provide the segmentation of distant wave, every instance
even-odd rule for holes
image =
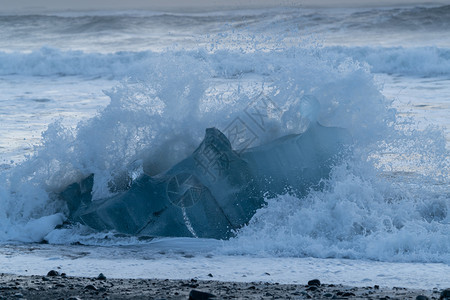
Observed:
[[[354,12],[344,19],[342,25],[347,28],[363,29],[368,30],[374,29],[377,30],[393,30],[391,29],[411,31],[424,30],[448,30],[450,23],[450,5],[426,7],[423,6],[419,7],[376,9]]]
[[[297,26],[301,24],[317,33],[317,28],[324,30],[399,30],[414,31],[421,30],[446,31],[450,24],[450,5],[433,6],[367,8],[340,10],[337,15],[334,10],[327,11],[294,7],[282,7],[267,9],[230,10],[202,13],[174,13],[151,11],[107,11],[51,13],[28,15],[14,15],[0,14],[0,26],[7,30],[9,28],[30,30],[37,29],[57,33],[75,33],[98,32],[140,30],[144,28],[183,28],[187,26],[193,27],[211,24],[226,24],[241,23],[251,26],[255,24],[264,25],[270,23],[276,26],[281,24]]]
[[[141,68],[143,61],[148,60],[152,54],[149,52],[118,52],[110,54],[92,53],[88,53],[81,51],[63,51],[52,48],[41,48],[41,49],[28,53],[15,52],[11,53],[0,52],[0,75],[20,75],[43,76],[97,76],[113,78],[120,77],[132,72]]]
[[[324,48],[328,53],[336,56],[336,59],[341,60],[350,57],[357,61],[366,63],[370,65],[372,72],[377,73],[383,73],[416,76],[429,76],[450,75],[450,49],[433,47],[417,47],[413,48],[395,47],[386,48],[382,47],[348,47],[337,46]]]
[[[31,26],[39,22],[43,27],[47,24],[49,29],[54,30],[54,24],[63,25],[63,30],[68,29],[65,26],[69,19],[72,24],[69,29],[95,30],[119,30],[125,28],[141,27],[150,24],[178,25],[184,27],[187,21],[191,25],[221,22],[229,23],[238,20],[252,21],[256,16],[259,20],[267,21],[272,19],[280,22],[278,17],[281,13],[285,22],[303,23],[307,22],[308,26],[320,26],[322,21],[327,20],[332,27],[355,29],[383,29],[392,28],[410,30],[424,30],[432,28],[436,30],[446,30],[450,24],[450,5],[434,5],[431,6],[395,7],[350,9],[346,11],[340,10],[340,15],[330,15],[325,11],[295,7],[282,7],[266,9],[226,10],[220,10],[215,12],[199,13],[174,13],[155,11],[92,11],[49,13],[28,15],[24,14],[0,14],[0,25],[13,24],[17,26]],[[105,25],[111,26],[120,23],[120,27],[109,28]]]
[[[154,64],[158,64],[162,53],[149,51],[135,52],[119,52],[107,54],[97,53],[88,53],[81,51],[63,51],[52,48],[42,48],[30,53],[14,52],[10,53],[0,52],[0,75],[49,76],[74,76],[101,77],[113,79],[119,79],[129,75],[144,72]],[[384,73],[411,76],[439,76],[450,75],[450,49],[433,47],[404,48],[400,47],[387,48],[379,47],[349,47],[335,46],[316,49],[319,54],[331,57],[337,64],[349,58],[362,63],[368,63],[373,73]],[[221,59],[240,64],[246,62],[239,59],[240,55],[231,51],[213,53],[205,57],[218,65]],[[232,70],[221,70],[222,66],[216,71],[225,76],[231,76]],[[249,68],[248,72],[253,72]]]

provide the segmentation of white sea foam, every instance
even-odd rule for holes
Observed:
[[[364,178],[349,171],[347,165],[336,169],[323,191],[314,191],[302,199],[288,195],[268,200],[267,206],[259,211],[252,220],[227,246],[230,253],[258,253],[264,255],[314,257],[328,258],[333,257],[402,262],[409,261],[450,262],[450,246],[448,232],[450,221],[448,214],[450,208],[448,195],[425,195],[405,194],[405,190],[392,188],[391,184],[387,184],[372,178]]]
[[[64,51],[54,48],[45,47],[28,53],[18,52],[0,52],[0,75],[51,76],[70,76],[99,77],[115,79],[120,79],[135,74],[140,74],[153,65],[158,64],[158,60],[163,59],[168,56],[164,53],[148,51],[135,52],[125,51],[113,53],[88,53],[81,51]],[[325,57],[330,63],[339,64],[350,58],[358,62],[367,64],[373,73],[383,73],[413,76],[445,76],[450,75],[450,49],[434,47],[356,47],[330,46],[321,48],[318,54]],[[210,65],[212,72],[219,73],[219,76],[234,76],[244,72],[260,75],[263,67],[246,63],[240,66],[245,56],[226,51],[217,53],[211,53],[204,57]],[[183,50],[178,55],[196,56],[196,49],[190,53]],[[304,48],[304,52],[310,51]]]
[[[358,61],[367,63],[373,72],[378,73],[384,73],[411,76],[448,76],[450,71],[450,49],[434,47],[343,47],[335,46],[327,48],[327,52],[334,54],[339,59],[347,59],[349,56]]]
[[[210,241],[190,239],[173,239],[156,240],[146,245],[140,245],[116,247],[69,245],[6,245],[0,249],[0,262],[3,272],[24,275],[37,275],[44,276],[50,268],[74,276],[97,277],[101,271],[108,278],[144,278],[213,280],[231,282],[265,282],[287,284],[306,284],[311,278],[319,278],[323,284],[339,284],[364,287],[375,285],[393,287],[405,287],[415,289],[444,289],[448,287],[448,279],[449,265],[434,263],[393,263],[362,260],[278,257],[267,257],[243,255],[221,255],[211,249],[220,246],[218,241]],[[213,274],[212,278],[207,274]]]

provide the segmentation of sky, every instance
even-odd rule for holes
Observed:
[[[266,7],[283,6],[289,6],[312,7],[316,6],[333,7],[343,6],[348,7],[399,5],[424,4],[443,3],[443,1],[435,0],[219,0],[125,0],[79,0],[75,1],[71,0],[0,0],[0,13],[7,13],[11,12],[24,13],[34,12],[65,11],[69,10],[76,11],[105,10],[141,10],[184,11],[201,11],[227,9],[236,9]]]

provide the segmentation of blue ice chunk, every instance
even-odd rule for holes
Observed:
[[[129,234],[159,236],[181,236],[224,239],[233,236],[234,231],[248,223],[256,211],[264,205],[264,197],[283,193],[288,189],[302,195],[329,175],[332,165],[337,162],[344,148],[351,140],[347,132],[339,128],[324,127],[313,121],[307,131],[301,134],[284,136],[267,144],[246,150],[239,153],[233,150],[228,139],[217,128],[207,128],[204,139],[194,153],[165,172],[152,177],[144,174],[133,181],[129,188],[109,198],[92,201],[91,196],[94,177],[90,176],[81,182],[70,185],[59,197],[67,202],[70,213],[69,218],[98,230],[115,230],[119,232]]]
[[[302,134],[296,135],[288,135],[261,146],[249,149],[241,154],[242,159],[247,162],[253,178],[257,179],[259,188],[273,195],[285,193],[288,190],[293,190],[300,196],[305,194],[309,189],[319,184],[320,180],[327,178],[331,170],[332,166],[342,159],[347,150],[345,146],[350,144],[351,138],[347,131],[343,129],[334,127],[325,127],[316,122],[309,125],[309,129]]]

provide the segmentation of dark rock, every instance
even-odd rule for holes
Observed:
[[[47,276],[51,277],[58,276],[59,276],[59,272],[54,270],[50,270],[47,274]]]
[[[308,286],[320,286],[321,284],[320,280],[316,279],[314,279],[309,281],[308,282]]]
[[[74,296],[70,297],[66,300],[81,300],[81,298]]]
[[[345,297],[356,296],[354,293],[350,292],[345,292],[341,295]]]
[[[189,300],[206,300],[216,298],[216,296],[212,294],[209,293],[196,290],[191,290],[190,294],[189,295]]]
[[[211,277],[212,277],[214,276],[210,273],[206,276]]]
[[[450,300],[450,288],[443,290],[440,295],[440,298],[438,299],[443,300]]]
[[[46,277],[42,277],[42,280],[45,281],[49,281],[50,279]]]
[[[23,294],[19,293],[14,294],[14,297],[17,298],[23,298],[24,297]]]
[[[318,287],[316,286],[310,286],[305,290],[310,291],[314,291],[318,290]]]
[[[324,295],[323,293],[323,297],[329,298],[333,297],[333,294],[329,293],[325,293]]]
[[[82,242],[77,241],[75,242],[70,243],[70,245],[81,246],[85,245],[81,243]]]
[[[379,289],[380,288],[379,285],[374,285],[374,289]]]
[[[426,296],[422,295],[419,295],[414,299],[419,300],[428,300],[430,299]]]
[[[106,276],[102,273],[100,273],[97,277],[96,279],[99,280],[106,280]]]

